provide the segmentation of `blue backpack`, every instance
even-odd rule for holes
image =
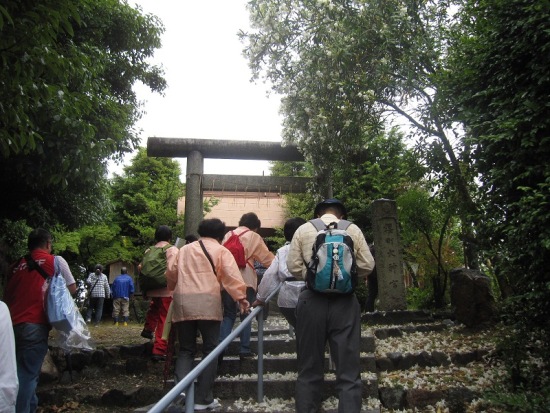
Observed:
[[[318,233],[312,249],[312,258],[307,269],[306,281],[308,289],[321,293],[330,294],[349,294],[353,293],[357,285],[357,269],[353,241],[346,230],[352,222],[342,220],[325,225],[321,219],[314,219],[309,221],[317,229]]]

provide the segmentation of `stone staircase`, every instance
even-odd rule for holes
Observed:
[[[283,319],[279,316],[270,315],[276,323],[268,323],[264,335],[263,347],[264,351],[264,395],[269,398],[279,398],[288,399],[293,397],[296,375],[296,353],[295,340],[289,333],[289,328],[278,327],[285,324]],[[219,377],[216,381],[214,394],[222,400],[231,399],[236,395],[245,399],[257,397],[257,360],[245,360],[241,361],[237,355],[239,350],[239,343],[237,339],[229,345],[227,352],[228,356],[224,357],[224,361],[218,371]],[[361,338],[361,349],[364,354],[361,358],[362,370],[364,374],[363,381],[365,388],[365,397],[377,397],[377,390],[376,367],[374,355],[375,343],[374,337],[370,334],[364,334]],[[329,375],[325,379],[325,386],[323,394],[336,397],[334,374],[330,375],[328,351],[325,363],[325,370]],[[254,333],[251,342],[251,350],[257,353],[257,339]],[[240,377],[236,381],[234,377]]]
[[[379,369],[390,370],[406,369],[408,365],[418,364],[418,358],[413,356],[375,359],[375,339],[382,340],[389,337],[397,337],[413,331],[439,331],[448,327],[445,323],[438,323],[429,313],[404,311],[389,313],[376,313],[364,315],[362,319],[363,329],[361,340],[361,358],[364,402],[362,412],[380,412],[380,390],[378,382]],[[272,310],[264,328],[264,362],[263,393],[268,402],[256,404],[258,411],[273,411],[274,406],[269,406],[269,401],[276,400],[278,404],[276,412],[294,412],[293,400],[295,391],[296,369],[295,340],[283,318]],[[237,338],[228,348],[222,364],[219,368],[214,390],[215,397],[222,401],[222,407],[217,412],[239,411],[245,400],[247,408],[254,408],[257,392],[257,360],[240,360],[238,356],[239,343]],[[337,397],[334,374],[330,370],[328,352],[327,348],[325,367],[325,381],[323,394],[327,402],[322,410],[328,412],[337,412]],[[390,389],[383,389],[383,396],[389,404],[398,407],[396,402],[390,400],[393,396]],[[254,321],[251,345],[252,351],[257,352],[257,340],[255,332],[256,323]],[[435,361],[429,357],[428,365],[437,365],[441,361]]]
[[[406,371],[414,366],[446,366],[451,364],[464,365],[482,359],[489,351],[481,349],[465,354],[449,355],[442,351],[401,353],[390,352],[384,356],[375,357],[375,343],[419,331],[426,334],[445,330],[453,323],[449,320],[437,319],[427,312],[401,312],[365,314],[362,319],[361,360],[363,385],[363,412],[371,413],[415,408],[419,412],[428,404],[433,404],[442,398],[450,401],[447,406],[456,404],[456,408],[448,411],[461,411],[462,401],[475,399],[476,393],[463,388],[451,388],[445,391],[419,392],[399,386],[379,385],[380,372],[393,372]],[[264,403],[257,403],[257,360],[240,360],[238,356],[239,344],[237,338],[228,348],[215,383],[214,394],[223,405],[215,412],[293,412],[296,372],[295,341],[284,319],[273,308],[265,324],[263,348],[264,352]],[[105,412],[106,406],[114,406],[112,411],[125,412],[146,412],[150,406],[160,399],[174,383],[168,382],[166,388],[159,383],[155,386],[143,385],[142,375],[152,374],[162,378],[164,367],[160,364],[153,364],[147,359],[147,345],[99,349],[91,354],[71,354],[73,367],[78,366],[76,379],[71,380],[73,388],[82,379],[99,376],[103,370],[108,375],[120,377],[112,382],[113,388],[99,395],[82,397],[81,403],[85,403],[87,412]],[[323,412],[337,412],[337,402],[334,374],[330,371],[327,350]],[[41,403],[61,403],[62,395],[54,394],[51,387],[38,392]],[[252,351],[257,352],[256,320],[253,322]]]

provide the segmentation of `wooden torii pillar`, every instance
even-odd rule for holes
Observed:
[[[246,160],[289,161],[304,161],[303,155],[299,152],[296,146],[282,146],[280,142],[236,141],[228,140],[149,137],[147,143],[147,155],[153,157],[187,157],[186,180],[186,197],[184,223],[185,235],[197,234],[198,223],[203,219],[203,189],[220,190],[224,188],[216,187],[217,183],[229,178],[237,184],[236,190],[244,190],[249,187],[265,192],[270,190],[282,193],[290,193],[305,192],[310,178],[258,176],[248,176],[204,175],[204,158]]]

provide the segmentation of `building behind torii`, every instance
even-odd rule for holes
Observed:
[[[232,230],[238,226],[238,222],[244,212],[255,212],[258,216],[262,225],[259,231],[260,235],[265,238],[271,236],[275,233],[275,228],[283,227],[286,218],[285,213],[285,199],[280,193],[266,192],[260,192],[226,191],[217,191],[203,190],[203,200],[214,199],[218,202],[211,210],[205,214],[204,218],[218,218],[224,221],[228,230]],[[183,214],[185,210],[185,205],[186,197],[184,196],[178,200],[178,214]]]

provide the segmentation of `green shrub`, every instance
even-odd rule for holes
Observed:
[[[502,317],[503,323],[511,328],[511,334],[498,341],[496,353],[506,367],[508,374],[490,394],[491,401],[506,406],[506,411],[529,412],[539,412],[548,411],[548,402],[550,394],[550,282],[543,283],[531,283],[527,285],[524,293],[506,300],[503,304]]]
[[[367,287],[366,286],[364,282],[360,281],[355,291],[356,296],[360,304],[361,308],[361,312],[365,312],[366,306],[366,301],[368,293]]]
[[[434,307],[433,296],[433,292],[430,288],[425,288],[411,287],[406,290],[407,307],[414,310],[433,309]]]

